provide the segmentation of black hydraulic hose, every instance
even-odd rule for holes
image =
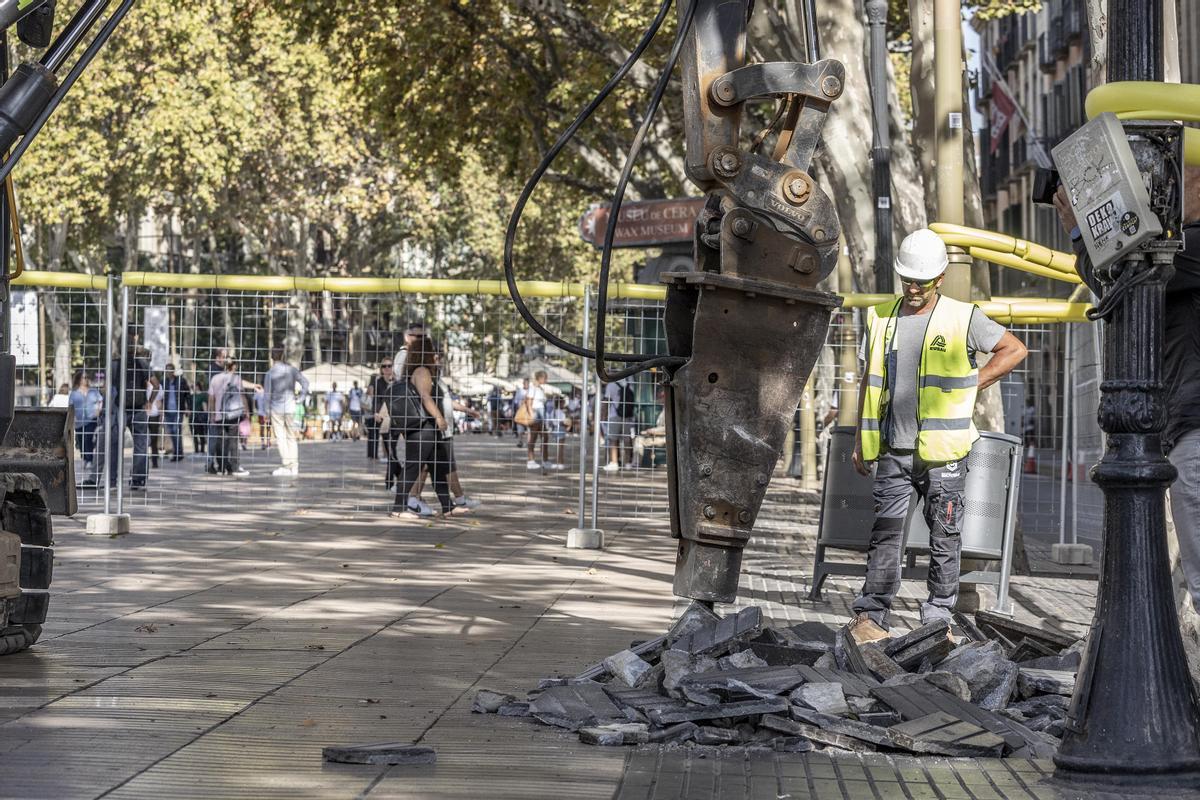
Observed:
[[[805,32],[807,41],[808,59],[810,63],[815,63],[821,59],[819,37],[817,25],[816,0],[805,0]]]
[[[0,165],[0,181],[5,180],[46,122],[83,72],[103,47],[134,4],[134,0],[124,0],[108,19],[63,80],[58,89],[30,128],[13,150],[11,156]]]
[[[607,307],[608,280],[611,263],[612,250],[620,209],[632,170],[669,83],[672,71],[680,55],[694,16],[695,9],[698,3],[691,1],[681,19],[673,47],[652,94],[651,98],[628,153],[615,189],[606,228],[600,270],[595,333],[596,371],[602,381],[611,382],[654,367],[663,366],[676,366],[686,362],[685,358],[674,356],[650,357],[632,367],[609,373],[605,366],[606,357],[604,347]]]
[[[40,63],[52,72],[57,72],[70,56],[110,3],[110,0],[88,0],[77,12],[43,56]]]
[[[655,37],[671,7],[672,0],[662,0],[658,13],[626,60],[597,94],[559,137],[543,158],[525,185],[511,214],[505,237],[503,259],[504,276],[513,302],[524,321],[542,338],[565,351],[586,358],[595,359],[595,352],[569,342],[555,335],[537,320],[521,296],[515,276],[513,253],[516,234],[523,211],[536,187],[557,156],[582,125],[595,111],[626,75]],[[639,354],[609,354],[608,359],[626,362],[644,361],[653,357]],[[610,211],[610,222],[617,217],[615,211]]]

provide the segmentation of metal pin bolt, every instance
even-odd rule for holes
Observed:
[[[706,505],[703,509],[703,514],[705,518],[710,520],[715,518],[716,514],[715,509],[710,505]]]
[[[713,470],[711,466],[706,464],[700,468],[701,475],[706,477],[712,475]]]
[[[734,235],[743,238],[749,238],[753,230],[753,225],[748,219],[738,217],[732,222],[732,231]]]
[[[743,524],[748,524],[751,520],[751,515],[749,511],[744,510],[738,513],[738,518],[739,522]]]
[[[756,483],[760,486],[765,486],[768,482],[768,477],[762,474],[756,475]]]
[[[734,88],[730,82],[726,81],[717,84],[715,90],[716,96],[720,101],[728,103],[734,100],[735,96]]]
[[[732,177],[736,174],[740,165],[738,156],[735,153],[727,152],[720,155],[716,161],[717,173],[725,177]]]
[[[811,190],[810,184],[808,180],[800,175],[796,175],[785,182],[783,188],[783,194],[786,200],[795,205],[801,205],[807,202],[810,196]]]
[[[838,96],[842,89],[842,84],[840,80],[833,76],[826,76],[822,81],[821,86],[822,92],[828,97],[833,98]]]

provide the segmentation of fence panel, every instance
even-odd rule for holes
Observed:
[[[535,514],[561,516],[561,528],[573,525],[578,506],[581,447],[589,463],[597,443],[600,471],[585,483],[587,507],[596,506],[599,524],[668,513],[660,372],[641,373],[630,380],[631,396],[606,394],[590,370],[585,380],[582,360],[543,342],[526,327],[506,296],[475,293],[432,294],[180,289],[126,287],[129,340],[163,383],[168,362],[193,390],[193,399],[165,396],[163,412],[150,424],[146,492],[126,493],[135,469],[131,435],[123,432],[123,502],[136,507],[199,501],[269,503],[291,509],[319,503],[380,512],[392,506],[384,461],[368,460],[364,426],[354,424],[346,396],[340,422],[328,406],[331,393],[365,389],[381,363],[398,355],[408,323],[421,322],[444,351],[443,372],[470,411],[456,413],[455,458],[465,493],[485,503],[515,503]],[[1030,358],[1001,384],[1006,432],[1024,436],[1031,449],[1021,493],[1021,519],[1028,540],[1057,542],[1065,524],[1081,531],[1098,530],[1100,507],[1097,490],[1081,472],[1098,457],[1102,443],[1094,418],[1099,372],[1093,326],[1074,324],[1069,349],[1066,325],[1022,324],[1009,327],[1030,346]],[[119,367],[106,365],[105,291],[98,289],[24,288],[14,330],[23,353],[18,374],[18,403],[49,404],[54,387],[82,372],[104,397],[106,377],[120,375]],[[238,432],[236,450],[245,478],[208,474],[207,391],[216,354],[222,349],[239,362],[239,373],[251,386],[262,384],[275,345],[310,379],[312,391],[297,423],[301,432],[299,481],[273,475],[281,462],[269,421],[253,391],[248,392],[249,427]],[[856,308],[837,311],[796,419],[795,446],[782,457],[776,480],[798,479],[811,488],[819,486],[827,430],[856,412],[863,313]],[[660,299],[611,299],[606,324],[608,349],[655,354],[666,352]],[[547,427],[530,457],[528,431],[514,423],[516,396],[539,370],[547,372]],[[584,299],[565,296],[530,299],[531,308],[550,328],[571,341],[584,341]],[[81,506],[88,511],[103,502],[96,471],[103,463],[103,424],[89,443],[77,442]],[[633,407],[624,419],[610,421],[616,403]],[[581,442],[580,422],[585,401],[589,420]],[[593,441],[599,411],[601,440]],[[434,503],[434,493],[426,486],[425,501]]]

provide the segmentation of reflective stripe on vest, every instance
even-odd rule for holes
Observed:
[[[918,457],[927,462],[955,461],[966,457],[978,435],[972,420],[978,384],[978,370],[971,361],[967,346],[967,335],[975,305],[939,295],[927,324],[917,378]],[[896,346],[895,330],[901,299],[871,307],[868,311],[868,357],[866,386],[860,430],[864,460],[876,460],[882,448],[881,421],[890,402],[887,369],[887,352]]]

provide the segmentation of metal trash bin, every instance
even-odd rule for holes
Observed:
[[[968,470],[965,489],[965,515],[962,525],[962,557],[997,561],[1002,557],[1008,512],[1009,486],[1014,458],[1021,453],[1022,440],[1016,436],[982,430],[967,459]],[[905,525],[906,550],[922,553],[929,553],[929,530],[924,517],[924,501],[914,491]],[[1013,480],[1019,480],[1019,471]]]
[[[855,426],[838,426],[831,429],[825,468],[819,529],[818,548],[829,547],[840,549],[865,550],[869,544],[875,515],[873,493],[873,476],[862,476],[855,468],[852,461],[856,430]]]

